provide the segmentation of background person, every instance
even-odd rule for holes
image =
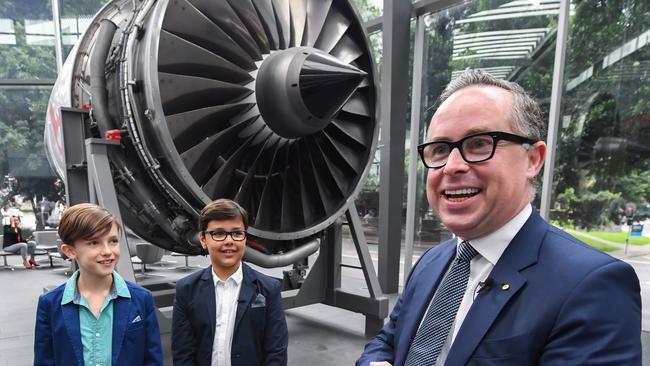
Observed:
[[[564,365],[641,365],[641,310],[639,281],[631,266],[590,247],[544,221],[530,204],[534,194],[533,179],[540,171],[545,158],[544,125],[538,105],[517,84],[497,79],[480,71],[468,70],[448,85],[441,97],[441,104],[431,120],[427,142],[419,147],[423,162],[429,168],[426,187],[429,204],[439,218],[457,237],[427,251],[414,267],[386,325],[366,346],[357,365]]]
[[[35,252],[37,244],[35,241],[31,240],[31,235],[27,239],[23,236],[20,224],[21,222],[20,217],[13,215],[11,215],[9,224],[3,226],[3,250],[6,252],[16,253],[21,255],[23,259],[23,264],[26,269],[30,269],[34,266],[40,266],[35,259]]]

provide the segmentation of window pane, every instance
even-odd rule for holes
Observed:
[[[43,137],[44,121],[48,99],[51,91],[51,87],[28,87],[24,88],[0,88],[0,175],[1,179],[0,196],[4,209],[12,207],[21,211],[23,215],[23,225],[31,231],[36,227],[36,218],[32,210],[32,203],[35,197],[38,203],[45,197],[54,202],[59,198],[54,185],[55,177],[49,165],[44,149]]]
[[[470,1],[425,17],[424,60],[420,141],[425,141],[425,134],[441,93],[450,80],[467,68],[479,68],[499,78],[519,83],[540,102],[544,113],[548,114],[555,48],[555,36],[560,1],[527,2],[519,1],[489,1]],[[449,238],[451,234],[428,207],[425,190],[426,170],[420,163],[418,167],[418,175],[416,219],[415,244],[425,247]]]
[[[95,15],[109,0],[60,0],[61,33],[63,50],[63,59],[65,60],[76,42],[78,41],[85,31],[90,25]]]
[[[383,0],[352,0],[358,11],[364,21],[368,21],[376,18],[382,16],[383,10]]]
[[[642,222],[650,217],[650,125],[650,2],[642,0],[615,0],[606,2],[587,0],[575,4],[570,23],[565,68],[565,89],[562,100],[563,109],[554,183],[554,198],[551,218],[563,225],[589,230],[596,229],[626,232],[628,228],[625,213],[627,207],[633,207],[631,221]]]
[[[56,77],[56,66],[54,46],[54,30],[49,0],[25,0],[19,1],[4,2],[0,9],[0,78],[19,79],[52,79]]]

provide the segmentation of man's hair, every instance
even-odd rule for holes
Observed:
[[[209,222],[214,220],[221,221],[239,218],[242,220],[245,229],[248,229],[248,214],[244,208],[243,208],[237,203],[229,199],[218,199],[211,202],[204,207],[199,216],[199,231],[202,232],[206,230]]]
[[[543,120],[539,104],[517,83],[499,79],[479,69],[466,69],[464,72],[450,82],[440,96],[440,104],[456,92],[464,88],[472,86],[491,86],[500,88],[510,92],[513,97],[512,120],[512,130],[517,134],[536,140],[543,140],[545,136],[546,125]]]
[[[63,243],[73,246],[75,241],[80,239],[85,240],[89,240],[108,233],[111,229],[113,224],[117,225],[119,231],[120,226],[117,220],[109,211],[102,207],[91,203],[82,203],[70,207],[65,210],[60,221],[58,232],[59,236]]]

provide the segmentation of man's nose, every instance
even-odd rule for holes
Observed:
[[[453,148],[448,156],[446,165],[443,168],[443,172],[446,174],[453,174],[461,171],[465,171],[468,167],[468,163],[464,160],[460,152],[459,148]]]

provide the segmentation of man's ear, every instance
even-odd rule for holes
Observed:
[[[198,236],[199,238],[199,240],[203,249],[207,250],[207,245],[206,241],[205,232],[201,231]]]
[[[544,141],[539,141],[531,145],[531,146],[528,150],[528,162],[527,173],[528,179],[532,181],[536,175],[540,172],[545,161],[546,153],[546,145]]]
[[[61,251],[68,257],[72,259],[76,259],[76,253],[74,247],[68,244],[63,243],[61,246]]]

